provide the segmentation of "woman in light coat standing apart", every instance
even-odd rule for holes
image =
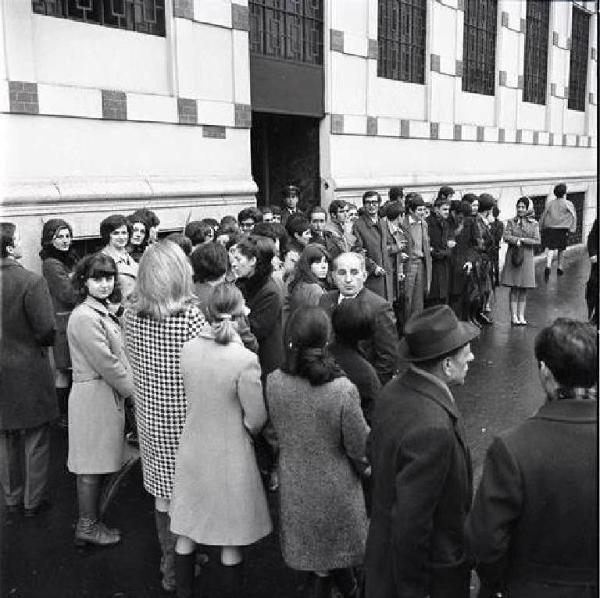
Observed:
[[[202,312],[194,303],[191,265],[180,247],[171,241],[165,240],[149,246],[141,259],[136,286],[123,318],[126,346],[132,367],[135,387],[135,411],[137,423],[144,487],[155,499],[155,520],[162,554],[160,567],[163,588],[172,592],[175,588],[174,557],[175,537],[171,533],[168,513],[173,484],[175,457],[186,416],[186,397],[180,369],[180,351],[185,342],[197,336],[206,323]]]
[[[79,517],[75,531],[75,544],[109,545],[120,542],[120,531],[105,526],[98,518],[98,504],[102,475],[120,471],[124,458],[124,401],[133,395],[133,384],[131,372],[125,352],[118,320],[109,311],[108,302],[120,299],[117,279],[118,273],[114,259],[99,253],[87,256],[78,263],[74,275],[74,286],[84,301],[72,311],[67,329],[73,372],[73,382],[68,404],[69,436],[68,469],[77,475],[77,491],[79,507]]]
[[[285,361],[281,369],[274,372],[267,378],[267,399],[270,416],[279,442],[280,516],[281,546],[285,562],[292,569],[315,572],[315,597],[330,596],[332,579],[344,597],[358,596],[358,588],[352,568],[363,563],[367,530],[367,517],[360,477],[369,473],[364,448],[369,429],[362,414],[358,390],[344,375],[326,349],[331,333],[331,323],[325,311],[318,307],[301,307],[289,317],[285,333]]]
[[[534,264],[534,247],[540,243],[539,225],[533,216],[533,210],[530,210],[530,201],[528,197],[521,197],[517,202],[517,214],[515,218],[507,221],[504,234],[504,241],[508,244],[508,248],[501,276],[501,285],[510,287],[510,299],[511,323],[516,326],[527,325],[525,318],[526,299],[527,289],[536,287]],[[516,252],[522,252],[522,260],[518,259],[514,262],[513,257]]]
[[[222,574],[228,598],[242,596],[241,564],[242,556],[240,547],[252,544],[270,533],[272,528],[264,489],[254,453],[252,437],[260,432],[267,419],[260,378],[260,369],[257,355],[245,348],[237,331],[236,319],[242,315],[245,306],[242,294],[234,285],[224,283],[214,287],[208,303],[208,316],[212,330],[184,344],[181,354],[181,368],[188,405],[187,417],[177,453],[174,487],[170,508],[171,530],[178,535],[175,566],[178,598],[191,598],[193,590],[195,542],[221,547]]]

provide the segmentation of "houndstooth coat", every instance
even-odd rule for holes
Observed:
[[[203,314],[197,306],[190,305],[185,311],[172,315],[161,321],[138,315],[133,309],[127,309],[123,317],[126,347],[133,371],[135,390],[135,408],[145,489],[154,497],[171,499],[176,454],[186,415],[186,400],[180,368],[180,352],[184,343],[197,336],[206,324]]]

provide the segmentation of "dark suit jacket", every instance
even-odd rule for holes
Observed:
[[[468,597],[469,563],[463,529],[465,519],[471,503],[472,479],[470,452],[467,446],[460,415],[447,390],[426,375],[411,367],[404,375],[389,382],[376,399],[370,439],[370,460],[372,467],[372,511],[367,543],[365,563],[367,598],[421,598],[425,596]]]
[[[368,289],[391,302],[394,298],[393,263],[388,251],[389,233],[387,222],[380,218],[376,224],[364,213],[354,224],[353,233],[356,237],[356,241],[353,251],[365,251],[367,273],[369,274],[365,284]],[[382,276],[375,276],[374,272],[377,266],[383,267],[387,273]]]
[[[432,264],[431,283],[429,291],[429,299],[447,299],[449,295],[450,275],[450,257],[451,251],[448,247],[449,229],[448,221],[432,213],[427,219],[428,230],[431,252]]]
[[[565,598],[597,595],[598,565],[598,501],[597,400],[574,399],[553,401],[545,404],[535,416],[495,439],[487,453],[483,475],[471,513],[467,521],[467,534],[474,554],[479,563],[478,569],[484,588],[483,596],[492,596],[495,590],[506,590],[511,598]]]
[[[54,386],[54,375],[50,363],[48,349],[54,342],[55,332],[54,308],[46,280],[21,266],[18,262],[10,258],[1,258],[0,263],[0,430],[8,430],[33,428],[48,422],[58,416],[58,411]]]
[[[390,303],[375,293],[364,287],[354,300],[359,301],[364,304],[364,310],[372,313],[373,320],[372,327],[373,331],[372,338],[359,343],[359,347],[364,356],[374,367],[382,384],[386,383],[394,374],[397,370],[398,362],[398,339],[392,307]],[[336,290],[327,293],[322,296],[319,305],[325,309],[331,316],[338,303],[340,292]]]

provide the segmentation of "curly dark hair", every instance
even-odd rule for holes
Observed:
[[[71,283],[82,302],[88,296],[88,290],[85,283],[88,279],[103,276],[114,276],[115,279],[113,292],[107,299],[112,303],[119,303],[122,299],[118,277],[118,270],[115,262],[113,258],[99,251],[98,253],[90,254],[81,259],[75,267]]]
[[[138,221],[134,219],[132,215],[128,218],[121,214],[113,214],[102,220],[100,224],[100,234],[102,241],[105,246],[109,244],[110,238],[110,234],[115,230],[123,226],[127,227],[129,237],[131,237],[132,227],[132,222]]]

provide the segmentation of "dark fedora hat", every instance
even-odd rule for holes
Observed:
[[[415,362],[431,360],[446,354],[461,347],[479,335],[479,328],[469,323],[459,321],[451,308],[446,305],[429,307],[419,314],[411,316],[405,326],[404,337],[400,342],[400,358],[408,361]]]

